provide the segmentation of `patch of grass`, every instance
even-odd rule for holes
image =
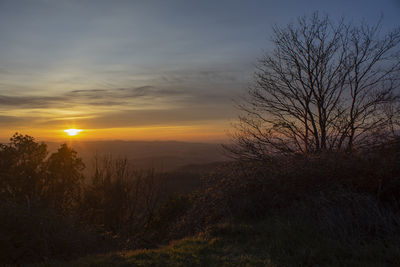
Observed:
[[[196,236],[176,241],[165,247],[149,250],[140,250],[104,255],[93,255],[70,262],[48,262],[37,266],[181,266],[400,266],[400,242],[376,240],[367,244],[351,245],[344,245],[336,241],[328,239],[312,228],[283,218],[273,218],[255,223],[245,223],[223,224],[211,227],[203,233]]]

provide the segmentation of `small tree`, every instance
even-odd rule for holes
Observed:
[[[272,39],[274,50],[266,53],[260,61],[255,76],[255,85],[249,89],[248,99],[238,105],[243,114],[239,119],[234,136],[235,144],[226,148],[237,157],[263,159],[274,153],[294,154],[299,153],[306,155],[328,151],[343,151],[352,152],[372,142],[393,136],[396,130],[395,125],[398,114],[396,90],[399,86],[400,60],[399,46],[400,38],[400,27],[382,36],[379,23],[373,27],[363,23],[358,26],[348,25],[342,20],[336,23],[327,16],[322,17],[316,12],[310,17],[301,17],[296,22],[283,28],[275,27]]]
[[[43,163],[48,154],[47,147],[44,143],[37,143],[32,136],[15,133],[10,139],[10,144],[0,144],[0,195],[7,199],[20,200],[26,201],[27,200],[37,199],[40,197],[41,185],[43,181]]]
[[[129,246],[145,235],[156,214],[156,211],[159,206],[162,195],[162,176],[152,170],[146,171],[139,171],[134,169],[129,163],[127,159],[113,159],[110,155],[105,157],[95,158],[94,172],[90,182],[85,188],[81,210],[82,219],[93,224],[104,227],[104,229],[118,235],[123,240],[128,242],[124,244]]]
[[[46,173],[43,188],[43,197],[56,208],[66,211],[76,204],[77,204],[80,197],[80,185],[84,178],[82,172],[84,170],[85,166],[81,158],[77,157],[77,152],[65,144],[60,146],[57,152],[50,155],[45,164]]]

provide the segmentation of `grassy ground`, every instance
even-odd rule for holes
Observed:
[[[343,245],[336,241],[323,238],[321,234],[310,228],[280,219],[271,219],[256,223],[243,223],[218,225],[197,236],[174,242],[168,246],[151,250],[140,250],[104,255],[93,255],[70,262],[49,262],[37,266],[400,266],[400,242],[373,241],[363,244]]]

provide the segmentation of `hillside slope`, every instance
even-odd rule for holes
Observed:
[[[71,262],[50,262],[37,266],[168,266],[400,266],[400,248],[399,243],[383,242],[371,242],[367,244],[362,244],[349,246],[327,239],[311,228],[281,219],[274,218],[255,223],[224,224],[213,227],[194,237],[186,238],[172,243],[168,246],[157,249],[145,250],[140,250],[103,255],[93,255]]]

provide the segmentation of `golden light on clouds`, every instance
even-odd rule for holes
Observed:
[[[70,128],[72,129],[67,129],[63,131],[68,134],[70,136],[75,136],[79,134],[81,131],[82,133],[82,129],[78,129]]]
[[[16,132],[30,135],[41,141],[57,142],[82,141],[122,140],[131,141],[169,141],[174,140],[192,142],[224,142],[227,138],[227,129],[229,129],[230,121],[216,120],[218,121],[208,121],[183,124],[178,125],[174,124],[168,125],[153,125],[138,127],[93,127],[94,125],[87,125],[83,123],[78,123],[74,122],[68,123],[59,122],[41,127],[34,127],[30,125],[24,127],[20,127],[12,129],[2,129],[0,126],[0,142],[7,142],[9,137]]]

